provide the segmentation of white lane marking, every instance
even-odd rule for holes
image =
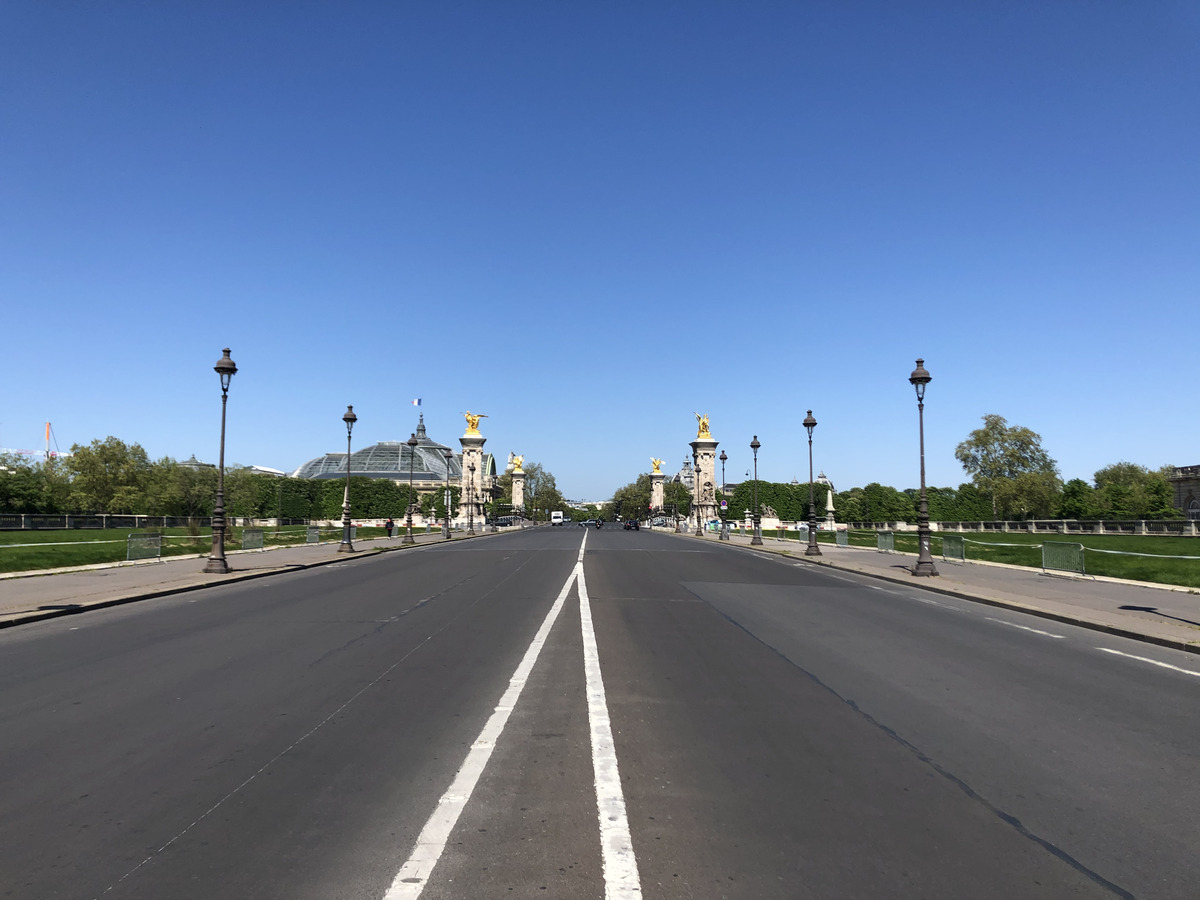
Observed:
[[[521,693],[544,644],[562,608],[572,585],[581,574],[582,566],[578,561],[509,682],[509,686],[468,753],[452,784],[442,796],[437,806],[419,835],[412,853],[395,877],[383,900],[417,900],[443,852],[453,830],[483,771]]]
[[[577,569],[589,720],[606,900],[623,900],[642,897],[636,857],[633,849],[604,686],[582,564],[583,552],[582,546]]]
[[[1182,673],[1196,677],[1200,677],[1200,672],[1183,668],[1149,658],[1134,655],[1108,648],[1098,647],[1095,649],[1108,653],[1118,655]]]
[[[908,598],[918,602],[944,609],[954,609],[951,607],[930,599],[915,596],[911,596]]]
[[[1034,628],[1006,621],[991,617],[984,617],[989,621],[994,622],[1034,633],[1056,639],[1065,639],[1065,635],[1055,634]]]

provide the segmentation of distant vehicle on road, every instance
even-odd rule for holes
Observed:
[[[550,524],[553,526],[560,526],[564,524],[564,515],[562,511],[552,511],[550,515]]]

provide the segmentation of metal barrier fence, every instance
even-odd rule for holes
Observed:
[[[320,542],[320,527],[311,525],[307,527],[306,536],[306,543],[316,544]]]
[[[849,532],[845,529],[836,531],[835,537],[837,547],[849,547]]]
[[[262,529],[257,529],[245,528],[242,534],[242,550],[260,550],[264,549],[264,533]]]
[[[149,534],[142,533],[128,535],[127,542],[127,561],[131,561],[161,558],[161,534],[155,533]]]
[[[1081,575],[1085,574],[1084,553],[1084,548],[1083,544],[1073,543],[1045,541],[1042,545],[1042,571],[1051,570],[1072,572]]]
[[[877,549],[881,552],[894,552],[894,532],[887,531],[877,533]]]
[[[942,542],[942,558],[945,560],[956,560],[965,561],[965,539],[960,535],[944,535],[941,536]]]

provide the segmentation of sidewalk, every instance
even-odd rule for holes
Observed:
[[[869,548],[841,547],[821,542],[821,557],[804,557],[805,542],[764,537],[762,546],[753,549],[843,570],[1050,619],[1194,653],[1200,653],[1200,591],[1189,588],[1113,579],[1043,574],[1041,570],[993,563],[934,560],[939,576],[917,578],[910,573],[917,555],[893,552],[885,553]],[[732,534],[729,544],[750,549],[750,536]],[[719,541],[715,533],[699,538],[689,534],[681,536],[693,541]]]
[[[203,573],[208,557],[167,557],[159,561],[102,565],[68,570],[54,570],[0,575],[0,628],[106,607],[291,571],[295,571],[403,549],[400,535],[396,537],[354,541],[354,555],[338,553],[339,542],[307,544],[256,551],[227,551],[227,560],[232,571],[224,575]],[[417,545],[444,542],[440,530],[429,534],[413,531]],[[455,531],[453,540],[466,539],[465,533]]]

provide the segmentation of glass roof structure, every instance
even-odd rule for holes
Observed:
[[[353,452],[350,458],[350,473],[353,478],[359,476],[405,482],[409,479],[410,460],[413,484],[443,484],[448,478],[452,483],[462,480],[462,452],[453,453],[449,461],[449,473],[444,452],[448,447],[430,439],[426,432],[422,413],[416,433],[417,443],[411,453],[407,441],[382,441]],[[295,470],[293,477],[323,479],[346,477],[346,453],[328,453],[305,463]],[[496,476],[495,462],[491,454],[484,454],[484,478]]]

